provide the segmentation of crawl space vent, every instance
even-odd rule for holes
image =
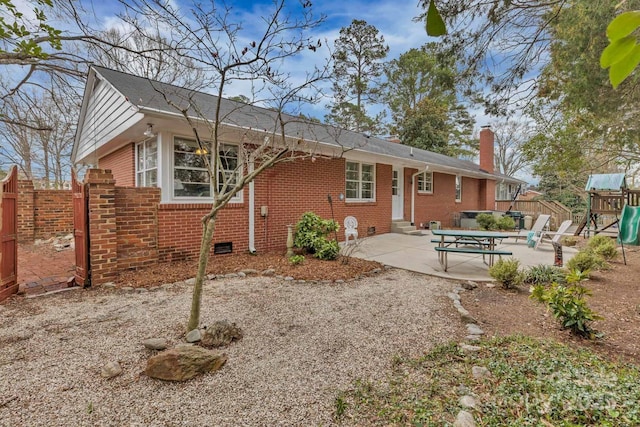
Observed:
[[[214,254],[224,254],[231,253],[232,251],[232,242],[224,242],[220,243],[215,243],[214,246]]]

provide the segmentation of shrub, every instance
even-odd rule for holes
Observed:
[[[618,254],[616,246],[613,239],[609,237],[602,235],[596,235],[589,239],[588,244],[588,248],[592,249],[594,253],[600,256],[606,260],[611,260],[615,258]]]
[[[600,335],[591,326],[591,321],[603,319],[587,306],[585,297],[591,293],[578,282],[585,279],[584,273],[578,271],[570,274],[576,282],[565,285],[554,283],[548,289],[541,285],[534,286],[530,297],[546,304],[554,316],[560,321],[563,328],[570,329],[572,333],[585,338],[594,339]]]
[[[293,265],[298,265],[303,263],[305,259],[306,258],[302,255],[294,255],[289,258],[289,262]]]
[[[578,242],[578,238],[574,236],[565,236],[561,238],[561,244],[564,246],[571,247],[576,246],[577,242]]]
[[[515,221],[512,217],[506,216],[502,216],[504,217],[499,218],[496,223],[498,229],[503,230],[513,230],[515,227]]]
[[[540,284],[563,283],[566,281],[565,277],[566,273],[564,270],[558,267],[546,265],[540,265],[536,266],[532,266],[526,271],[524,279],[525,283],[536,285]]]
[[[481,213],[476,216],[476,221],[480,229],[485,230],[497,230],[497,222],[495,217],[493,214],[485,213]]]
[[[330,241],[328,237],[330,234],[338,230],[339,226],[334,220],[325,220],[321,218],[313,212],[305,212],[296,225],[296,229],[294,245],[299,248],[304,248],[306,252],[312,254],[316,257],[322,259],[336,259],[339,252],[339,244],[335,241]]]
[[[314,256],[319,259],[324,260],[333,260],[337,259],[338,255],[339,255],[340,249],[338,242],[334,240],[324,240],[317,248]]]
[[[520,262],[516,259],[510,258],[512,259],[501,259],[489,268],[489,275],[500,283],[504,289],[511,289],[521,285],[524,279],[524,274],[519,270]]]
[[[583,272],[605,268],[607,264],[603,258],[597,254],[590,248],[585,248],[577,253],[576,255],[567,262],[567,268],[570,270],[578,270]]]

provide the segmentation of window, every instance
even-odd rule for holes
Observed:
[[[136,145],[136,187],[157,187],[157,139],[147,140]]]
[[[516,192],[519,188],[514,184],[500,183],[497,188],[496,200],[511,200],[516,196]]]
[[[424,172],[416,176],[417,178],[418,192],[423,193],[433,193],[433,172]]]
[[[455,178],[455,201],[457,202],[461,202],[462,196],[462,178],[460,175],[456,175]]]
[[[212,197],[212,189],[204,156],[210,155],[206,150],[201,150],[195,140],[176,137],[174,141],[174,197],[199,197],[208,198]],[[230,190],[235,184],[238,178],[239,153],[238,146],[224,143],[219,143],[219,151],[220,169],[218,183],[218,190],[222,193]],[[212,155],[210,161],[214,160]]]
[[[346,200],[354,200],[373,201],[375,198],[375,169],[374,165],[354,162],[346,162]]]
[[[394,170],[392,172],[392,195],[396,197],[399,193],[398,184],[399,184],[398,180],[399,172],[400,171]]]

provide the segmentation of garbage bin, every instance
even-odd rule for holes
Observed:
[[[518,211],[509,211],[505,213],[505,216],[509,216],[510,217],[514,220],[516,229],[523,229],[525,226],[524,218],[522,212]]]
[[[528,215],[524,217],[524,228],[528,230],[530,230],[531,229],[533,224],[533,217]]]

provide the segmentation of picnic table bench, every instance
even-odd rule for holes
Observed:
[[[431,243],[439,243],[435,249],[438,253],[438,259],[446,272],[448,269],[448,253],[479,254],[483,255],[483,262],[492,267],[495,255],[501,256],[513,255],[510,251],[496,249],[496,239],[501,240],[508,237],[508,235],[497,232],[477,230],[432,230],[432,234],[440,237],[440,239],[433,239]],[[487,254],[489,259],[488,264],[486,258]]]

